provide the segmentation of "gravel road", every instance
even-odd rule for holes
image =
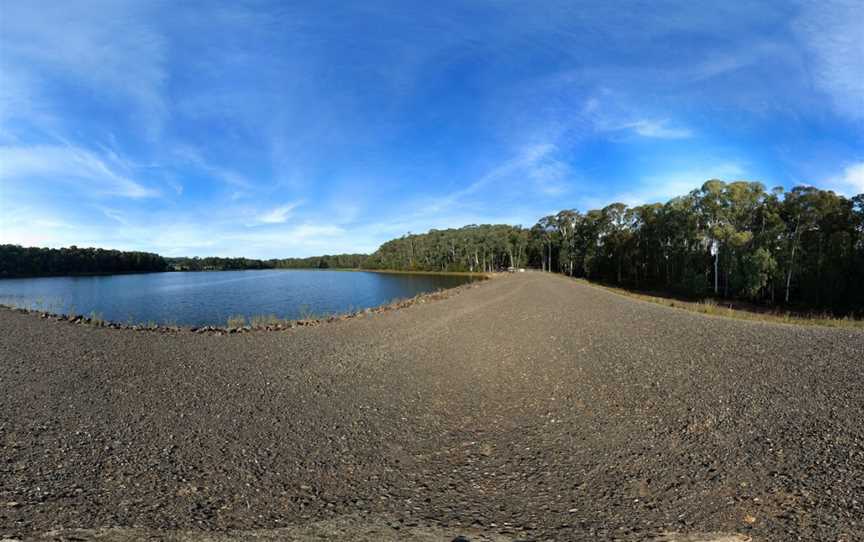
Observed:
[[[3,309],[0,317],[0,538],[132,540],[452,540],[460,535],[469,540],[864,540],[864,332],[749,322],[701,315],[635,300],[557,276],[527,273],[491,280],[449,298],[396,311],[288,331],[225,335],[135,332],[59,322]]]

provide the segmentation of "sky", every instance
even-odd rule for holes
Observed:
[[[71,245],[154,251],[164,255],[278,257],[373,251],[384,241],[411,232],[484,223],[534,224],[539,217],[565,209],[589,210],[619,201],[630,205],[667,200],[696,188],[709,178],[761,181],[768,187],[808,184],[851,196],[864,191],[864,5],[859,0],[705,1],[385,1],[229,2],[0,0],[0,243],[58,247]]]

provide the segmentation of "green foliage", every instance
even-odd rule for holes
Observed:
[[[695,269],[687,268],[683,273],[679,290],[695,297],[700,297],[706,294],[709,290],[709,286],[705,272],[700,272]]]
[[[373,255],[349,254],[266,260],[239,258],[163,258],[155,254],[72,247],[61,249],[24,248],[13,245],[0,245],[0,277],[146,271],[299,268],[356,268],[414,271],[459,272],[488,272],[514,267],[531,267],[640,289],[665,290],[697,297],[707,295],[851,314],[864,312],[864,194],[849,199],[829,191],[800,186],[788,191],[778,187],[768,192],[761,183],[709,180],[696,190],[666,202],[629,207],[619,202],[583,213],[572,209],[541,218],[532,228],[506,225],[474,225],[405,236],[386,242]]]
[[[268,269],[274,267],[269,262],[255,259],[243,258],[231,258],[209,257],[202,258],[194,257],[192,258],[181,257],[177,258],[167,258],[170,270],[179,271],[211,271],[234,270],[263,269]]]
[[[28,248],[8,244],[0,246],[0,278],[12,277],[94,274],[113,273],[148,272],[163,271],[167,269],[167,261],[157,254],[142,252],[125,252],[95,248],[79,248],[75,246],[57,249],[32,247]]]
[[[274,268],[299,269],[303,268],[336,269],[357,269],[362,267],[369,255],[361,254],[339,254],[337,255],[328,255],[305,258],[290,258],[275,260],[269,260],[269,262]]]
[[[368,256],[361,254],[342,254],[338,255],[328,255],[305,258],[293,258],[262,260],[246,258],[195,257],[191,258],[184,257],[170,258],[166,260],[170,269],[178,271],[213,271],[236,270],[277,269],[311,269],[318,268],[355,269],[361,267]]]
[[[738,298],[771,304],[782,303],[801,308],[821,309],[842,313],[861,313],[864,308],[864,194],[848,199],[833,192],[800,186],[787,192],[778,187],[768,193],[761,183],[711,180],[695,191],[662,204],[649,204],[631,208],[619,203],[585,213],[566,211],[539,220],[529,231],[528,263],[532,266],[600,281],[644,289],[673,291],[696,297],[708,293],[732,299]]]
[[[385,243],[365,261],[363,267],[369,269],[468,272],[485,272],[499,270],[503,268],[524,266],[527,261],[528,232],[520,227],[504,225],[470,225],[459,229],[433,230],[425,234],[415,235],[410,234]]]
[[[745,254],[742,258],[741,275],[742,279],[739,288],[743,295],[750,299],[758,299],[762,291],[777,274],[778,268],[777,263],[766,248],[759,248],[754,251]]]
[[[406,236],[385,243],[365,262],[365,267],[376,269],[439,271],[489,271],[526,266],[637,288],[668,291],[700,298],[707,294],[773,304],[786,303],[794,307],[823,309],[840,313],[861,312],[864,307],[864,194],[851,199],[810,187],[797,187],[787,192],[778,187],[768,192],[761,183],[709,180],[698,189],[663,204],[655,203],[631,207],[618,203],[583,213],[570,209],[542,218],[530,229],[504,225],[475,225]]]

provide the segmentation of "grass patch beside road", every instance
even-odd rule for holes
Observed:
[[[672,297],[666,297],[639,292],[589,281],[585,279],[575,278],[577,282],[609,291],[623,296],[708,315],[728,317],[744,320],[803,325],[811,325],[840,328],[848,328],[864,330],[864,320],[849,316],[840,318],[827,313],[796,313],[789,311],[780,311],[767,308],[750,308],[742,307],[740,303],[731,303],[708,298],[697,301],[684,300]]]

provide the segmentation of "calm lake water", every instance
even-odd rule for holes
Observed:
[[[144,323],[151,322],[194,326],[205,325],[224,325],[229,317],[240,315],[247,317],[269,315],[290,319],[344,313],[385,304],[399,298],[411,297],[417,294],[460,285],[473,279],[469,277],[425,275],[409,275],[317,270],[251,270],[215,272],[176,272],[105,276],[10,279],[0,280],[0,304],[44,310],[56,313],[95,314],[106,320],[125,323]]]

